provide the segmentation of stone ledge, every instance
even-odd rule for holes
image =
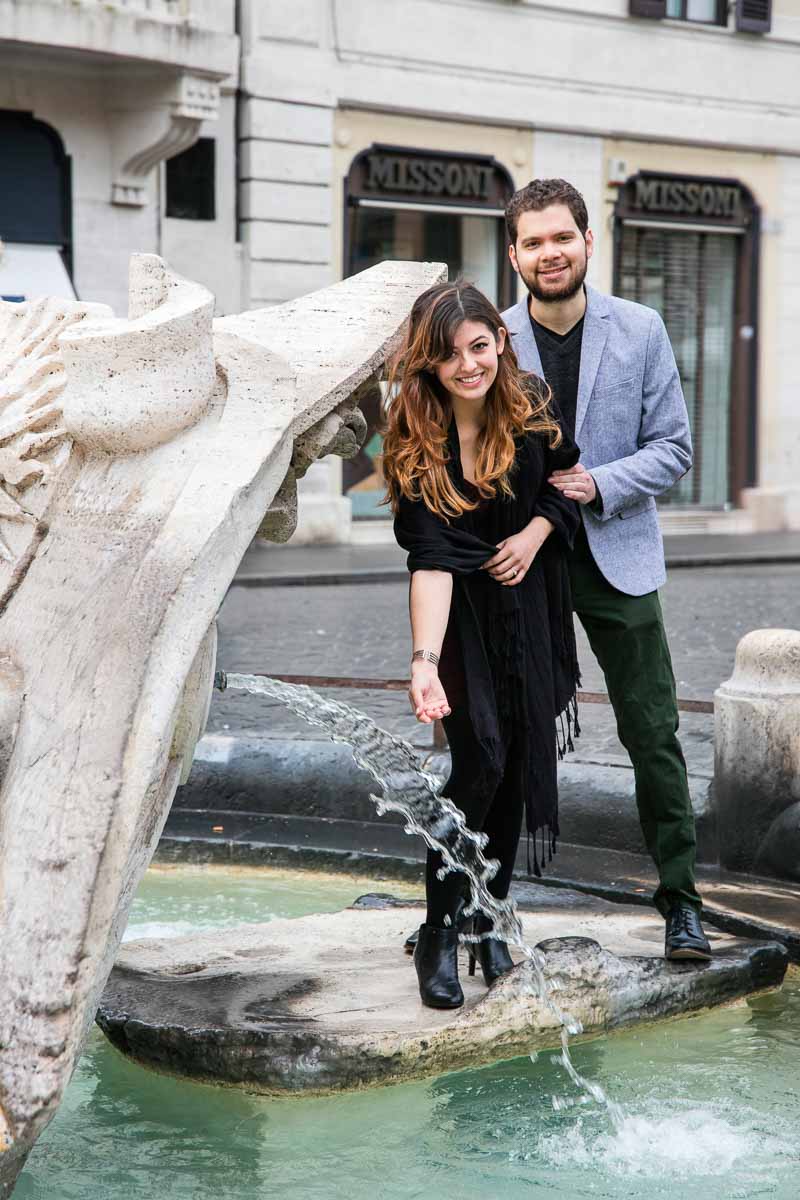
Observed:
[[[446,1013],[421,1007],[413,967],[401,949],[404,938],[422,919],[422,908],[385,901],[376,907],[358,905],[345,911],[163,941],[151,940],[127,943],[110,978],[98,1012],[98,1024],[119,1050],[147,1067],[199,1081],[237,1086],[265,1094],[319,1094],[417,1078],[514,1057],[559,1044],[555,1019],[534,993],[528,965],[523,963],[487,991],[482,981],[461,972],[466,999],[464,1009]],[[786,951],[772,943],[745,943],[714,933],[715,960],[707,965],[666,963],[662,956],[663,923],[654,915],[574,894],[570,904],[550,905],[544,891],[533,913],[522,916],[527,936],[545,951],[547,978],[559,981],[559,1005],[582,1021],[586,1035],[708,1008],[780,985],[787,965]]]
[[[354,763],[349,747],[320,738],[284,738],[236,732],[228,734],[206,734],[198,743],[188,781],[176,794],[172,813],[188,810],[229,811],[233,820],[241,813],[365,822],[374,825],[379,843],[385,838],[381,831],[404,823],[400,817],[391,813],[377,823],[371,794],[375,791],[374,781]],[[644,851],[636,801],[633,771],[628,765],[582,759],[576,756],[559,763],[560,821],[571,842],[592,844],[635,853]],[[693,771],[688,778],[696,823],[700,861],[716,861],[716,823],[710,775]],[[449,772],[449,754],[417,747],[424,768],[445,778]]]

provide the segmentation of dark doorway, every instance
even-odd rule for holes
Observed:
[[[72,274],[71,249],[71,205],[70,160],[59,135],[52,127],[34,118],[31,114],[0,110],[0,236],[4,241],[58,246],[61,251],[68,273]]]

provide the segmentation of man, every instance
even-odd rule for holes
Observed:
[[[700,921],[701,902],[694,881],[696,838],[685,764],[677,736],[678,720],[674,679],[657,589],[665,580],[665,562],[654,497],[667,490],[691,468],[692,456],[688,418],[674,356],[661,317],[649,308],[602,294],[583,283],[594,243],[583,198],[568,182],[556,180],[535,180],[512,196],[506,211],[511,262],[530,295],[502,315],[521,366],[544,377],[551,386],[567,427],[581,448],[581,462],[569,471],[557,471],[549,481],[581,506],[583,522],[570,563],[574,607],[604,674],[620,737],[633,762],[638,810],[645,840],[661,879],[653,900],[666,920],[666,958],[709,960],[711,951]]]

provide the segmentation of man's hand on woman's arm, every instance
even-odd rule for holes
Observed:
[[[412,573],[409,600],[412,640],[412,651],[427,650],[439,657],[449,617],[453,584],[452,575],[447,571],[419,570]],[[438,666],[427,660],[416,659],[411,662],[411,677],[408,695],[417,721],[427,724],[450,714],[450,709],[438,673]]]
[[[568,469],[555,471],[548,480],[551,485],[559,490],[566,497],[584,505],[592,505],[596,502],[598,495],[595,481],[592,475],[582,464],[579,463]]]

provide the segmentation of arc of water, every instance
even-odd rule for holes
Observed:
[[[439,851],[444,863],[443,872],[459,871],[466,875],[471,890],[467,913],[482,911],[494,923],[491,934],[459,936],[463,942],[476,942],[493,935],[517,947],[529,965],[536,996],[552,1015],[560,1029],[561,1049],[560,1062],[576,1087],[606,1109],[614,1126],[618,1128],[624,1116],[619,1105],[608,1097],[600,1085],[585,1078],[573,1064],[568,1040],[584,1031],[580,1022],[560,1008],[546,979],[544,953],[526,942],[513,899],[497,900],[487,888],[497,869],[497,864],[483,855],[487,837],[468,828],[463,814],[450,799],[439,796],[437,779],[421,769],[410,744],[382,729],[355,707],[323,697],[308,686],[283,683],[265,676],[218,672],[214,680],[220,691],[229,688],[274,698],[308,723],[324,730],[333,741],[347,744],[357,765],[368,772],[381,787],[383,796],[371,796],[379,814],[394,810],[406,819],[406,833],[420,835],[429,847]]]

